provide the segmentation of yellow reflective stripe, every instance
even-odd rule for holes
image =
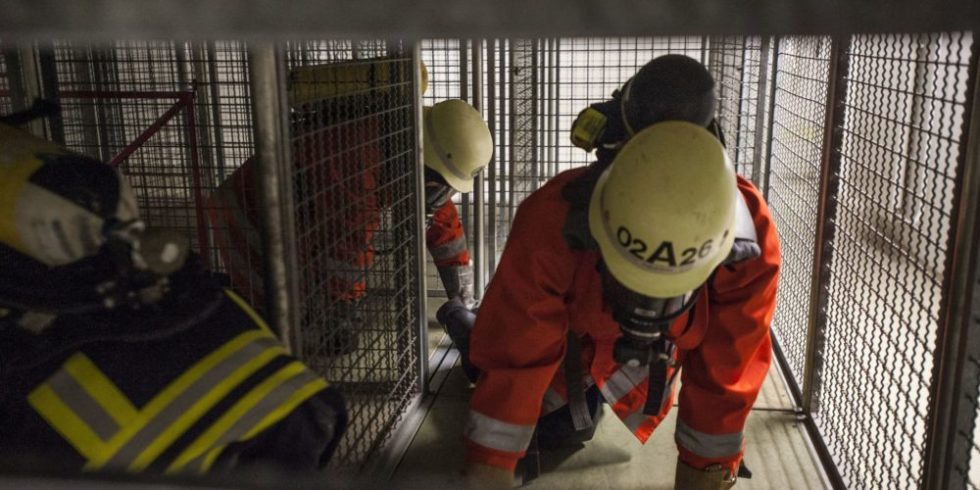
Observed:
[[[177,470],[210,447],[244,415],[280,384],[303,371],[304,367],[299,362],[293,362],[284,367],[255,387],[224,414],[191,444],[171,465],[167,471]]]
[[[224,289],[226,295],[242,309],[253,321],[256,324],[266,332],[269,336],[276,337],[271,329],[260,315],[242,298],[233,291],[229,289]]]
[[[329,384],[325,379],[318,378],[305,385],[300,389],[284,403],[268,415],[245,435],[242,440],[247,440],[252,438],[276,422],[283,418],[297,406],[304,401],[320,391],[327,388]]]
[[[107,378],[89,358],[81,353],[77,353],[65,363],[64,368],[92,398],[98,404],[113,418],[120,427],[124,426],[137,417],[138,411],[113,382]]]
[[[210,449],[221,440],[221,438],[261,402],[267,398],[273,391],[287,381],[307,371],[300,362],[292,362],[284,367],[255,387],[227,411],[189,446],[170,466],[166,471],[171,472],[180,470],[186,465]],[[270,414],[279,413],[283,405],[287,404],[292,397],[281,404]]]
[[[34,389],[28,396],[28,402],[50,425],[84,457],[90,460],[103,451],[105,442],[60,399],[50,387],[45,383]]]
[[[239,335],[208,355],[185,372],[150,401],[138,414],[136,418],[109,441],[104,450],[99,452],[85,467],[87,471],[101,468],[105,463],[169,404],[173,400],[186,390],[211,369],[229,357],[255,340],[267,336],[266,331],[252,330]]]
[[[270,426],[282,419],[299,405],[315,394],[329,386],[328,382],[321,378],[312,381],[304,386],[299,390],[285,402],[267,416],[244,436],[242,437],[241,441],[245,441],[254,437]],[[202,472],[209,470],[224,447],[219,447],[209,452],[204,460],[200,469]]]
[[[278,345],[267,349],[257,356],[251,359],[226,378],[205,396],[199,399],[180,417],[176,420],[155,440],[130,464],[129,468],[136,471],[144,469],[157,457],[161,454],[181,435],[211,408],[235,388],[239,384],[275,357],[286,354],[283,348]]]

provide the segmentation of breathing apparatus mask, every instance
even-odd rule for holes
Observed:
[[[605,266],[604,262],[600,261],[598,269],[601,276],[604,297],[614,319],[618,324],[623,335],[615,343],[613,353],[615,362],[632,367],[636,367],[669,362],[672,357],[672,344],[667,337],[667,331],[674,321],[692,308],[700,291],[700,287],[683,295],[665,298],[647,296],[629,289],[614,278]]]

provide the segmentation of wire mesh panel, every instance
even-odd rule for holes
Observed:
[[[490,230],[495,234],[496,254],[500,255],[505,245],[514,212],[525,197],[558,172],[586,165],[594,159],[593,155],[573,146],[570,141],[570,129],[577,115],[590,104],[606,100],[647,62],[657,56],[672,53],[683,54],[701,60],[703,43],[701,37],[673,37],[669,38],[582,38],[497,41],[488,48],[488,56],[495,56],[494,87],[485,93],[493,92],[492,109],[496,117],[496,156],[495,181],[488,184],[495,197],[487,196],[486,202],[494,203],[491,215],[495,218]]]
[[[186,231],[193,238],[198,250],[206,249],[209,240],[204,226],[202,164],[193,115],[193,99],[188,76],[178,58],[187,54],[178,43],[164,41],[120,43],[96,47],[57,43],[54,48],[55,64],[64,140],[69,147],[118,166],[134,187],[142,215],[149,225]]]
[[[760,107],[764,110],[765,94],[759,94],[759,79],[768,75],[766,67],[760,66],[763,48],[761,37],[722,36],[709,38],[708,68],[716,83],[718,95],[717,119],[722,129],[728,151],[738,173],[748,178],[752,178],[754,161],[756,156],[756,132],[766,126],[758,124],[757,118]]]
[[[606,100],[646,63],[656,57],[668,54],[681,54],[705,62],[703,37],[683,37],[631,38],[582,38],[560,39],[557,46],[558,54],[555,62],[558,66],[557,80],[558,120],[554,128],[557,133],[554,139],[558,145],[558,171],[589,164],[594,156],[572,145],[569,138],[571,126],[578,114],[590,104]]]
[[[294,43],[288,48],[290,125],[292,143],[296,232],[295,241],[299,257],[301,358],[342,390],[349,407],[350,425],[331,464],[340,467],[357,468],[384,442],[419,386],[417,363],[418,324],[417,257],[417,172],[415,156],[415,95],[411,84],[416,61],[399,45],[381,49],[378,45],[334,41]]]
[[[431,105],[450,98],[459,98],[461,94],[461,85],[463,74],[461,67],[461,42],[457,39],[431,39],[420,41],[420,54],[428,72],[428,89],[423,95],[424,105]]]
[[[10,93],[10,84],[9,80],[11,76],[6,62],[6,58],[4,50],[5,46],[0,42],[0,115],[4,115],[13,111],[13,106]]]
[[[780,39],[776,51],[778,70],[776,74],[770,162],[768,200],[782,246],[782,263],[776,311],[772,325],[794,380],[803,380],[807,340],[807,330],[810,313],[810,296],[819,200],[820,171],[824,133],[830,50],[830,39],[822,37],[789,37]]]
[[[60,119],[64,141],[70,147],[119,167],[134,188],[142,215],[149,225],[186,231],[207,264],[216,270],[230,270],[227,251],[234,248],[221,221],[213,219],[218,206],[215,191],[253,153],[251,111],[244,46],[235,42],[214,42],[202,45],[168,41],[142,41],[90,46],[61,42],[53,44],[54,77],[62,110]],[[253,290],[260,287],[261,280],[245,274],[248,279],[231,282],[252,304],[259,304]],[[259,249],[257,232],[241,233],[250,248]],[[260,269],[257,263],[243,270]]]
[[[827,321],[823,359],[826,368],[816,373],[814,419],[832,453],[838,456],[841,475],[854,487],[871,488],[886,482],[893,488],[914,488],[921,483],[926,424],[944,278],[965,101],[971,36],[962,34],[854,36],[846,53],[849,66],[839,181],[832,261],[829,265]]]

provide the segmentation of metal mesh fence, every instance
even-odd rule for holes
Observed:
[[[178,57],[186,58],[185,48],[177,43],[162,41],[121,43],[96,47],[83,47],[61,42],[54,45],[55,66],[64,142],[70,147],[119,167],[134,187],[142,215],[149,225],[186,231],[194,240],[198,250],[206,249],[209,242],[203,220],[203,177],[201,156],[197,138],[189,76]]]
[[[768,201],[781,240],[782,264],[776,311],[772,326],[794,379],[803,380],[807,340],[807,328],[810,315],[810,296],[819,200],[819,186],[824,132],[829,64],[830,39],[821,37],[788,37],[780,40],[776,50],[778,67],[775,80],[774,110],[772,118],[772,137],[768,179]]]
[[[524,198],[550,178],[562,171],[586,165],[594,159],[593,155],[573,146],[569,138],[571,126],[579,112],[590,104],[605,100],[642,66],[654,57],[670,53],[684,54],[699,60],[704,58],[702,37],[673,37],[669,38],[581,38],[496,41],[488,50],[488,56],[494,56],[494,84],[486,93],[494,93],[488,102],[496,119],[496,156],[493,182],[489,182],[487,202],[491,204],[489,229],[493,236],[490,257],[490,271],[505,245],[513,215]]]
[[[417,365],[418,322],[417,259],[417,200],[413,79],[414,61],[398,44],[390,47],[378,43],[306,42],[293,44],[288,48],[290,117],[293,163],[295,219],[300,283],[301,359],[340,387],[348,403],[350,425],[331,464],[338,467],[358,467],[382,444],[419,387]]]
[[[417,388],[416,354],[418,306],[415,288],[416,203],[415,137],[411,56],[389,48],[386,42],[334,42],[297,43],[289,50],[291,122],[296,183],[294,187],[303,297],[300,357],[342,389],[351,407],[351,427],[332,464],[344,467],[358,467],[382,443]],[[54,74],[62,110],[60,126],[67,146],[118,166],[132,184],[148,225],[185,230],[213,268],[228,272],[231,285],[260,309],[262,304],[262,269],[254,169],[252,119],[247,56],[243,42],[190,43],[155,41],[83,46],[60,42],[53,45]]]
[[[230,269],[226,251],[234,247],[222,221],[213,219],[213,212],[224,210],[214,198],[215,189],[236,169],[243,165],[253,151],[251,114],[244,44],[235,42],[217,42],[194,44],[169,41],[140,41],[93,46],[59,42],[52,46],[54,78],[62,111],[58,126],[61,137],[69,147],[120,167],[135,190],[143,217],[150,225],[186,231],[208,266],[221,271]],[[257,289],[261,288],[261,280],[246,274],[232,281],[232,285],[254,304],[259,305]],[[253,230],[241,235],[251,248],[259,249],[257,233]],[[253,264],[244,270],[259,269],[260,265]]]
[[[816,372],[814,419],[832,452],[840,456],[839,472],[854,487],[869,487],[880,482],[890,482],[897,488],[912,488],[920,483],[934,358],[956,179],[971,40],[970,36],[941,34],[912,36],[854,36],[846,53],[848,69],[838,194],[833,196],[837,209],[828,284],[829,296],[822,363],[827,367]]]
[[[0,42],[0,115],[4,115],[13,111],[13,106],[10,94],[10,83],[9,81],[11,74],[6,61],[6,57],[5,46]]]
[[[718,95],[717,119],[726,140],[726,147],[738,173],[759,183],[759,170],[754,169],[755,163],[762,153],[762,149],[757,149],[757,131],[761,131],[766,127],[758,121],[760,107],[765,110],[766,93],[760,94],[759,78],[768,76],[767,66],[761,66],[764,48],[762,38],[754,37],[725,36],[709,38],[707,66],[716,83]]]

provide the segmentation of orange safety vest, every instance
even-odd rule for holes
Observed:
[[[562,198],[562,188],[586,170],[577,169],[561,173],[521,203],[499,266],[484,297],[470,343],[471,360],[483,373],[472,395],[470,417],[465,431],[469,460],[512,470],[528,446],[539,417],[564,405],[567,399],[563,369],[559,369],[566,351],[568,330],[579,337],[586,384],[596,384],[613,410],[641,442],[645,442],[671,409],[678,370],[669,368],[658,415],[643,414],[648,388],[648,369],[620,366],[613,358],[613,344],[622,333],[603,302],[601,277],[596,268],[600,257],[597,250],[571,250],[561,233],[571,205]],[[684,370],[676,437],[681,459],[697,469],[720,462],[736,472],[743,450],[744,423],[766,376],[771,359],[770,324],[774,310],[780,258],[778,239],[772,218],[758,190],[741,177],[737,183],[752,216],[762,254],[760,258],[720,267],[702,290],[694,307],[670,326],[669,335],[676,345],[675,361]]]

